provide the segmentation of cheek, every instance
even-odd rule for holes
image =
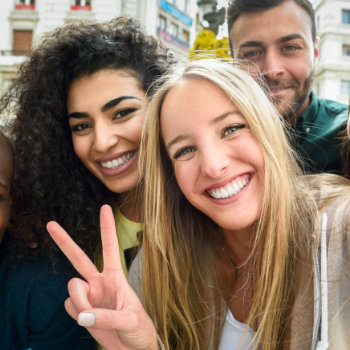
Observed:
[[[186,198],[190,200],[191,196],[191,192],[193,191],[193,181],[192,179],[194,178],[193,169],[189,169],[189,168],[186,163],[187,162],[176,162],[174,166],[174,171],[176,179],[177,182],[180,189],[185,196]],[[193,176],[189,176],[190,173]]]
[[[126,135],[127,138],[128,133],[132,139],[135,143],[140,144],[142,133],[144,117],[139,117],[131,126],[129,130],[130,130]]]
[[[85,162],[88,154],[88,151],[89,147],[86,138],[82,137],[74,137],[73,135],[72,139],[73,147],[75,153],[79,159],[83,162]]]
[[[308,78],[313,70],[314,68],[314,59],[312,54],[311,54],[300,57],[300,59],[293,64],[290,69],[293,71],[294,75],[295,76],[299,78],[300,80],[304,80]]]
[[[0,204],[0,231],[1,233],[5,231],[9,220],[10,214],[10,205],[9,201],[7,201]]]

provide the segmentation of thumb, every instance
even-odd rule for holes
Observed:
[[[137,312],[130,310],[119,311],[106,309],[91,309],[80,313],[78,317],[78,323],[82,326],[87,327],[88,330],[93,336],[99,332],[105,331],[104,335],[101,339],[101,345],[107,344],[111,345],[107,348],[123,349],[125,345],[126,348],[139,349],[158,349],[156,331],[153,323],[144,310]]]
[[[112,310],[108,309],[99,309],[94,309],[88,310],[79,313],[78,318],[78,324],[85,327],[92,327],[96,329],[111,329],[122,332],[127,332],[132,331],[137,328],[138,318],[134,312],[125,310],[121,311]]]

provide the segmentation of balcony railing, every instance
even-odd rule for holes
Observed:
[[[14,8],[16,9],[14,10],[35,10],[35,4],[15,4]]]
[[[30,50],[0,50],[0,56],[29,56],[31,52]]]
[[[91,5],[71,5],[71,10],[75,10],[73,11],[80,10],[91,11],[92,8]]]

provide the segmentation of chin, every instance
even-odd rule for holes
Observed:
[[[136,182],[132,182],[124,184],[118,183],[118,185],[112,186],[114,185],[109,186],[106,186],[110,191],[116,194],[125,194],[129,192],[137,187],[137,182],[139,181],[134,181]]]

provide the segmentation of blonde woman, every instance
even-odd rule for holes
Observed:
[[[117,245],[110,208],[102,208],[101,229],[106,269],[100,275],[66,233],[55,223],[47,224],[50,234],[86,280],[76,284],[66,304],[75,306],[71,316],[87,327],[93,336],[103,340],[107,349],[153,349],[163,346],[167,349],[299,349],[346,349],[350,341],[347,329],[350,323],[349,241],[350,237],[350,186],[347,180],[333,175],[306,177],[301,175],[288,142],[279,116],[257,83],[241,69],[218,61],[204,60],[177,67],[160,81],[159,88],[150,105],[146,120],[140,158],[145,182],[143,247],[129,274],[129,280],[147,310],[148,316],[122,274],[118,257],[113,252]]]

